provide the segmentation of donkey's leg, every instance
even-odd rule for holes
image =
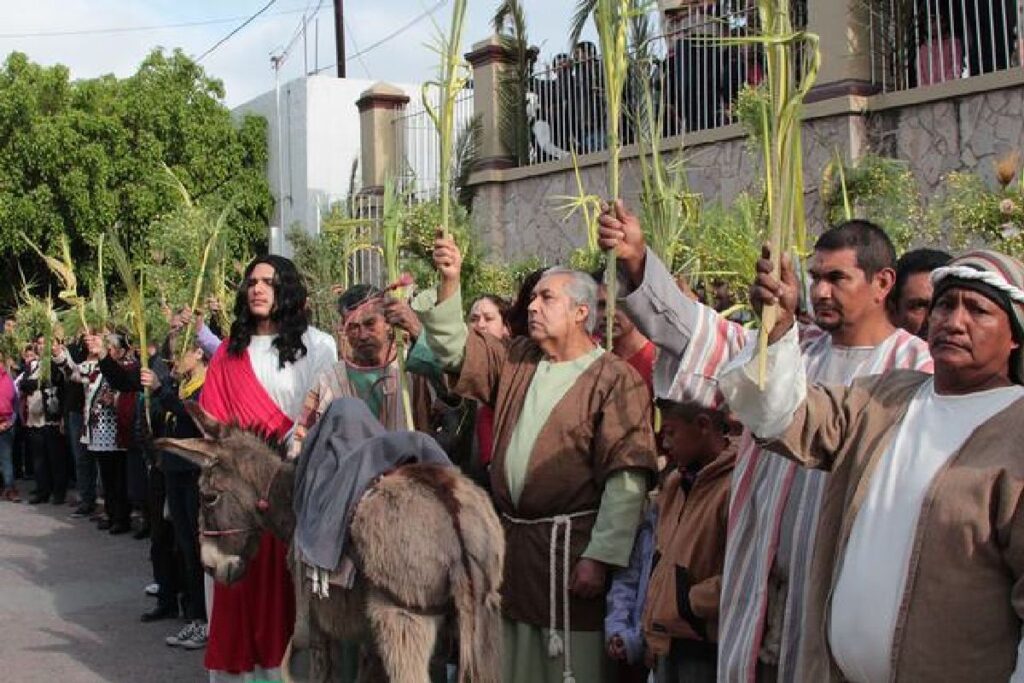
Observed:
[[[443,615],[424,615],[398,606],[376,591],[372,591],[368,597],[367,614],[373,638],[374,649],[382,664],[388,680],[392,683],[430,683],[429,664],[437,637],[437,633],[443,622]]]

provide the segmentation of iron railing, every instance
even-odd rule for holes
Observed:
[[[1020,32],[1024,22],[1024,0],[872,0],[868,3],[868,16],[870,24],[872,82],[884,92],[906,90],[1004,70],[1021,65],[1024,48]]]
[[[394,119],[395,157],[398,161],[399,166],[397,179],[399,190],[408,195],[420,199],[436,198],[439,190],[440,142],[436,129],[421,100],[414,99],[402,114]],[[455,125],[454,130],[456,137],[466,134],[474,117],[473,89],[467,88],[458,94],[455,104]],[[434,107],[438,106],[436,98],[432,103]],[[453,171],[452,178],[457,174]]]
[[[634,53],[624,98],[624,114],[620,125],[622,144],[635,144],[639,138],[638,113],[643,108],[645,81],[649,87],[663,138],[734,124],[734,104],[741,87],[760,83],[764,74],[763,51],[755,45],[730,43],[723,39],[747,37],[757,33],[758,18],[756,4],[750,0],[721,0],[692,3],[674,11],[664,22],[664,33],[648,41],[643,50]],[[536,71],[530,81],[526,104],[531,136],[530,165],[568,157],[573,149],[579,154],[602,151],[606,148],[604,87],[600,57],[591,43],[578,44],[573,56],[557,55],[550,65]],[[806,27],[806,0],[793,0],[793,22],[796,27]]]

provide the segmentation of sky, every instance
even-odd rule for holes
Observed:
[[[179,48],[197,58],[267,4],[265,0],[0,0],[0,52],[4,57],[14,50],[26,53],[32,61],[46,65],[61,63],[69,67],[73,78],[86,78],[112,73],[120,77],[129,76],[153,47]],[[274,87],[271,56],[280,54],[292,43],[281,70],[282,82],[302,76],[305,68],[327,67],[335,61],[332,0],[276,0],[264,13],[201,60],[208,74],[224,81],[228,106],[236,106]],[[345,0],[348,77],[413,84],[432,78],[438,57],[428,46],[438,26],[448,27],[452,0]],[[521,0],[527,16],[530,42],[540,47],[542,60],[566,49],[569,22],[576,0]],[[463,52],[490,34],[490,20],[498,0],[469,0]],[[307,24],[305,45],[300,31],[303,13],[313,14],[319,3],[320,9]]]

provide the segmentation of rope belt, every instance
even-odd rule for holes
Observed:
[[[512,524],[531,526],[546,524],[551,524],[549,551],[549,597],[550,613],[548,643],[548,656],[554,658],[563,655],[563,683],[575,683],[571,663],[571,637],[569,583],[570,547],[572,525],[574,519],[596,515],[598,511],[595,509],[535,519],[518,519],[502,513],[503,517]],[[563,636],[559,635],[557,627],[557,574],[556,569],[560,530],[562,534],[562,595],[564,619],[563,624]]]

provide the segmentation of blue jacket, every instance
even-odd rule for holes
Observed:
[[[642,627],[643,610],[652,568],[654,552],[654,533],[657,523],[657,507],[649,503],[637,532],[628,567],[614,571],[611,587],[607,595],[607,611],[605,619],[605,642],[617,635],[624,639],[627,655],[627,661],[631,664],[642,664],[645,650]]]

